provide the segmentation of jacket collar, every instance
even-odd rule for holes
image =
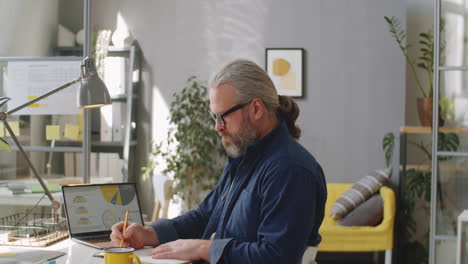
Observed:
[[[249,159],[255,156],[259,153],[263,153],[270,146],[274,143],[274,139],[278,137],[282,138],[283,137],[289,134],[285,121],[281,121],[279,125],[275,128],[268,134],[262,138],[255,142],[255,143],[248,147],[245,154],[239,157],[235,158],[228,157],[229,164],[233,166],[237,166],[244,159]]]

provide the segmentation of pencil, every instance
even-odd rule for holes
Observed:
[[[125,220],[123,229],[122,233],[122,237],[120,245],[120,247],[123,247],[123,242],[124,244],[125,239],[123,235],[127,227],[128,223],[128,214],[129,212],[127,208],[125,216]]]

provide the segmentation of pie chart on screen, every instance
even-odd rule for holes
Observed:
[[[134,199],[136,194],[134,190],[133,191],[132,186],[124,186],[126,185],[119,186],[111,185],[109,186],[100,186],[101,193],[106,201],[112,204],[118,205],[122,205],[124,206],[129,204]]]

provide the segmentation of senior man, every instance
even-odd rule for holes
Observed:
[[[301,131],[295,123],[299,113],[298,105],[289,97],[278,95],[273,83],[267,73],[256,64],[248,60],[239,59],[228,63],[210,80],[210,111],[215,121],[215,129],[222,138],[223,145],[229,158],[217,185],[200,204],[198,208],[173,219],[159,220],[145,227],[132,223],[122,235],[123,223],[117,223],[112,229],[111,239],[114,245],[118,246],[123,235],[125,239],[125,245],[137,248],[145,246],[157,246],[151,253],[154,258],[173,258],[184,259],[200,263],[273,263],[290,264],[299,262],[307,246],[316,246],[322,241],[318,231],[323,219],[326,196],[326,184],[322,169],[312,155],[298,143]]]

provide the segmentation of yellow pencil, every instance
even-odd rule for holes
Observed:
[[[127,227],[128,223],[128,214],[129,212],[127,208],[125,216],[125,220],[123,229],[122,233],[122,237],[120,245],[120,247],[123,247],[123,242],[124,244],[125,239],[123,235]]]

